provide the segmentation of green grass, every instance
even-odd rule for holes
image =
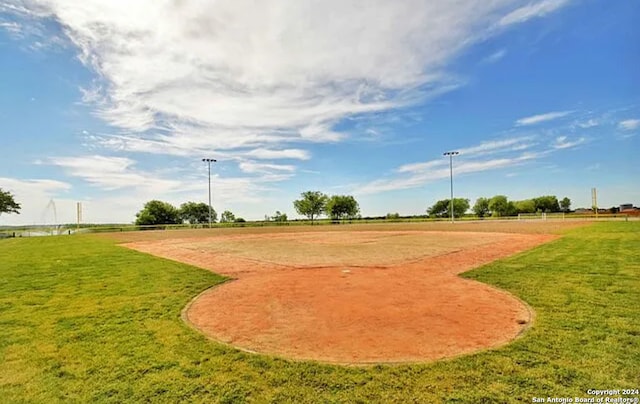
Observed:
[[[531,402],[534,396],[582,397],[589,388],[638,388],[640,384],[640,222],[600,223],[570,231],[562,239],[517,256],[472,271],[464,276],[499,286],[521,297],[535,309],[537,316],[533,327],[521,338],[503,348],[436,363],[398,366],[344,367],[305,362],[295,362],[243,353],[209,341],[181,321],[180,311],[193,296],[224,279],[209,272],[114,246],[111,241],[85,236],[0,240],[0,402],[121,402],[126,401],[263,402]]]

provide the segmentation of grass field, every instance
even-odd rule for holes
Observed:
[[[290,361],[243,353],[208,340],[183,323],[179,314],[190,298],[224,279],[200,269],[131,251],[115,245],[113,240],[91,236],[80,236],[1,240],[0,245],[0,401],[16,402],[71,401],[108,401],[283,402],[531,402],[533,397],[584,397],[586,389],[640,388],[640,222],[606,223],[570,230],[563,238],[511,258],[490,264],[464,275],[505,289],[529,303],[536,312],[536,320],[525,336],[502,348],[450,360],[420,365],[345,367]]]

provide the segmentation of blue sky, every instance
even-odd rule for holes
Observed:
[[[640,205],[637,156],[640,149],[640,27],[640,3],[631,1],[557,0],[476,2],[370,1],[365,9],[360,2],[340,1],[305,2],[289,1],[151,2],[46,0],[36,1],[11,0],[0,3],[0,136],[3,144],[0,162],[0,188],[13,192],[23,207],[21,215],[1,215],[0,224],[52,223],[50,200],[56,202],[58,222],[75,222],[75,202],[82,202],[85,222],[131,222],[147,200],[159,199],[175,203],[207,200],[207,169],[201,157],[218,158],[212,169],[214,208],[255,220],[279,210],[296,217],[291,203],[306,189],[357,196],[363,215],[422,214],[434,201],[449,197],[449,170],[443,151],[460,150],[454,161],[455,194],[472,200],[502,193],[515,200],[548,194],[571,198],[574,207],[590,207],[590,188],[597,187],[600,206],[608,207],[625,203]]]

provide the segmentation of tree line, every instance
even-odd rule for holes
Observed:
[[[156,200],[151,200],[144,205],[143,209],[136,214],[136,225],[180,224],[185,223],[194,225],[209,223],[209,207],[206,203],[188,202],[182,204],[178,208],[167,202]],[[244,218],[238,218],[230,211],[226,210],[221,214],[220,223],[239,222],[245,222]],[[214,223],[218,221],[217,212],[211,208],[211,222]]]
[[[496,195],[490,198],[484,197],[479,197],[471,208],[469,199],[461,198],[453,198],[453,213],[454,217],[462,217],[470,208],[476,216],[480,218],[492,216],[495,217],[512,216],[523,213],[538,213],[569,212],[571,205],[571,201],[567,196],[560,200],[554,195],[546,195],[524,200],[515,201],[511,201],[504,195]],[[444,199],[438,201],[433,205],[427,209],[428,215],[434,217],[451,217],[451,199]]]
[[[135,225],[183,224],[188,223],[193,225],[209,223],[209,206],[204,203],[188,202],[184,203],[178,208],[167,202],[152,200],[146,203],[142,209],[136,215]],[[293,201],[293,206],[298,213],[309,218],[313,222],[320,216],[324,214],[336,221],[355,218],[359,216],[359,204],[352,195],[336,195],[330,196],[318,191],[308,191],[301,193],[301,199]],[[221,214],[220,223],[239,222],[245,222],[244,218],[238,218],[230,211],[226,210]],[[269,221],[284,222],[288,220],[286,213],[276,211],[273,216],[265,215],[265,220]],[[217,222],[217,212],[212,209],[211,216],[211,223]]]
[[[511,201],[504,195],[496,195],[490,198],[486,197],[479,197],[471,207],[469,198],[453,198],[453,217],[462,217],[470,210],[479,218],[492,216],[497,217],[511,216],[523,213],[529,214],[536,213],[569,212],[571,207],[571,201],[567,196],[560,200],[554,195],[545,195],[528,199]],[[335,195],[329,196],[319,191],[308,191],[301,193],[301,198],[292,202],[297,213],[310,219],[312,223],[324,214],[333,221],[348,220],[360,218],[360,207],[356,199],[350,195]],[[171,203],[151,199],[136,215],[135,225],[181,224],[186,223],[194,225],[209,223],[209,207],[206,203],[186,202],[175,208]],[[19,213],[21,206],[14,199],[11,193],[0,188],[0,213]],[[427,209],[428,217],[451,217],[451,199],[441,199]],[[225,210],[220,217],[220,223],[245,222],[244,218],[236,217],[230,210]],[[286,213],[276,211],[273,216],[265,215],[265,219],[285,223],[288,219]],[[211,223],[218,222],[218,213],[212,208],[211,213]],[[400,217],[398,213],[388,213],[386,219],[396,219]]]

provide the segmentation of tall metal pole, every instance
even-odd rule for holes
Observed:
[[[449,151],[451,152],[446,152],[442,155],[449,156],[450,160],[450,189],[451,191],[450,204],[451,222],[454,223],[454,207],[453,178],[452,161],[452,157],[459,154],[459,152],[455,151]]]
[[[209,209],[209,228],[213,227],[212,226],[212,214],[211,193],[211,162],[217,162],[217,159],[203,158],[202,160],[203,162],[207,162],[208,166],[208,199],[209,205],[208,203]]]
[[[453,181],[452,160],[452,155],[449,155],[450,159],[450,189],[451,193],[450,198],[450,203],[451,221],[453,224],[454,220],[454,214],[453,185]]]

